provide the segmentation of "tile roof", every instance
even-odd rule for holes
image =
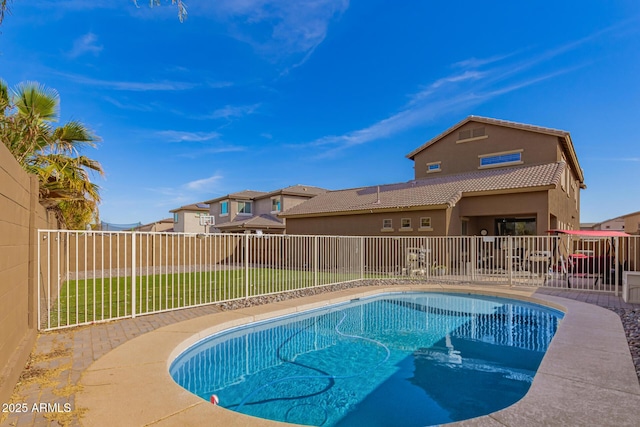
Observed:
[[[281,194],[290,195],[313,196],[324,193],[329,190],[319,187],[298,184],[295,185],[267,192],[251,190],[246,190],[239,192],[233,193],[203,202],[212,204],[218,201],[229,199],[243,199],[248,200],[259,199]]]
[[[283,229],[284,227],[283,221],[269,214],[260,214],[262,215],[250,217],[245,219],[220,224],[215,226],[221,230],[226,230],[240,228],[276,228]]]
[[[298,184],[273,191],[257,198],[267,197],[280,194],[289,195],[312,196],[325,193],[330,190],[319,187]]]
[[[426,178],[400,183],[332,191],[317,196],[282,213],[281,217],[287,217],[364,211],[429,206],[435,207],[444,205],[453,206],[462,198],[463,194],[490,192],[508,192],[528,188],[542,187],[558,185],[562,173],[566,165],[563,161],[546,164],[482,170],[466,173]]]
[[[196,203],[183,206],[180,207],[169,211],[173,213],[184,210],[191,211],[197,211],[208,212],[209,210],[209,205],[204,202],[200,202]]]
[[[253,199],[260,196],[268,194],[267,192],[251,190],[243,190],[243,191],[232,193],[213,199],[203,202],[211,204],[215,202],[227,199],[239,199],[243,200]]]

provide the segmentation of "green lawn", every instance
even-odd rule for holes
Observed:
[[[164,274],[137,277],[135,302],[136,314],[140,314],[246,297],[248,283],[249,296],[278,292],[352,280],[360,278],[359,274],[344,274],[261,268],[248,269],[248,281],[244,280],[247,273],[244,269],[204,272]],[[93,322],[121,317],[132,316],[132,282],[130,277],[112,277],[66,281],[62,286],[58,300],[54,302],[50,312],[50,325],[44,326],[52,328]],[[370,279],[375,276],[367,275]]]

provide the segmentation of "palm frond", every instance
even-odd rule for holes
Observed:
[[[47,88],[36,82],[25,82],[18,85],[13,94],[15,106],[22,115],[33,116],[45,121],[55,122],[58,120],[59,98],[58,92],[54,89]]]

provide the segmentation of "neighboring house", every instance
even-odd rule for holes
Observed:
[[[640,235],[640,211],[639,211],[624,215],[620,218],[624,218],[624,231],[629,234]]]
[[[408,182],[325,192],[304,203],[284,211],[281,215],[287,222],[287,234],[372,235],[519,235],[544,235],[550,229],[579,229],[580,189],[585,188],[584,179],[569,133],[565,131],[475,116],[470,116],[406,155],[414,163],[415,179]]]
[[[200,216],[207,215],[209,214],[209,206],[206,202],[187,205],[170,211],[173,215],[173,232],[194,233],[208,232],[207,227],[200,224]]]
[[[285,233],[286,224],[284,219],[277,217],[282,211],[296,206],[318,195],[326,192],[328,190],[317,187],[301,185],[296,185],[269,192],[264,192],[249,190],[229,194],[206,202],[210,205],[209,214],[215,217],[215,225],[213,229],[221,232],[238,233],[258,233],[281,234]]]
[[[138,227],[136,227],[135,231],[148,232],[172,232],[174,227],[174,218],[166,218],[151,223],[142,225]]]
[[[622,217],[615,217],[617,218],[608,219],[604,221],[597,223],[593,224],[590,229],[593,230],[617,231],[625,231],[625,219]]]
[[[640,211],[638,211],[600,222],[591,224],[588,229],[593,230],[599,230],[622,231],[626,232],[628,234],[640,234]],[[582,224],[585,230],[587,224]]]

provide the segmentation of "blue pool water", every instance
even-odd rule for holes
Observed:
[[[422,426],[462,420],[494,412],[515,403],[525,395],[562,316],[562,312],[520,301],[474,295],[433,293],[396,293],[377,296],[231,330],[211,336],[182,353],[172,364],[170,371],[175,381],[186,389],[208,401],[214,393],[224,408],[255,416],[292,423],[321,426]]]

